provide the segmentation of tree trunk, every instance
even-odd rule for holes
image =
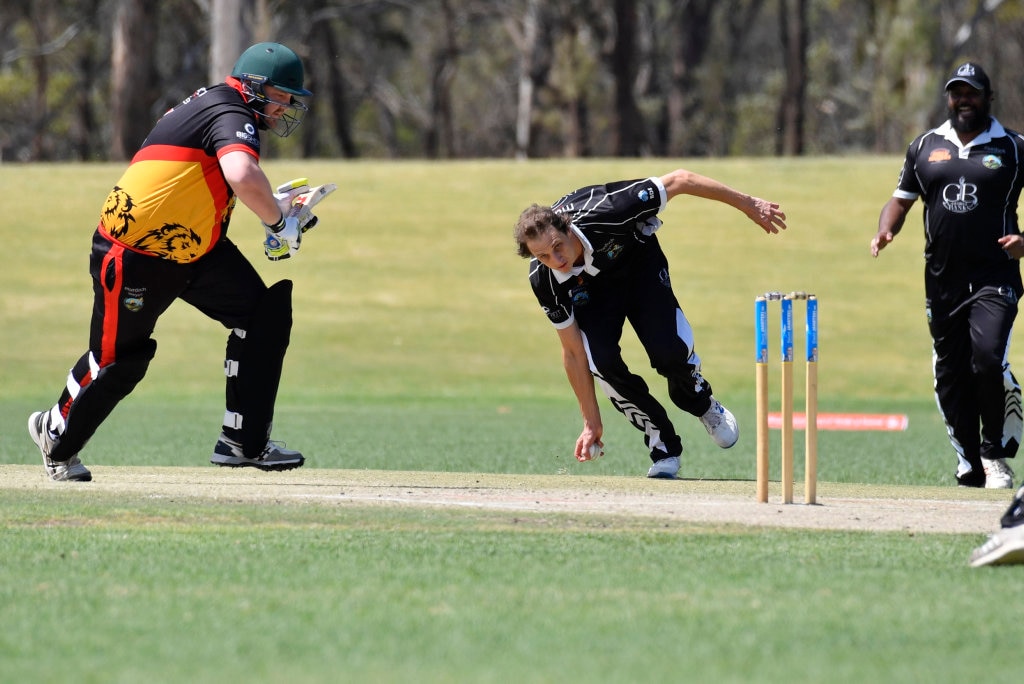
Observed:
[[[671,83],[666,98],[666,137],[664,151],[670,156],[683,156],[692,152],[692,146],[688,144],[688,138],[694,134],[689,123],[694,112],[700,109],[701,102],[699,85],[696,76],[706,57],[712,33],[711,20],[712,0],[692,0],[684,2],[672,33],[678,37],[673,43],[671,54]]]
[[[580,26],[574,16],[562,16],[560,27],[565,57],[564,74],[560,82],[553,82],[552,87],[556,93],[558,106],[563,122],[563,135],[562,156],[569,158],[587,157],[591,152],[585,92],[585,84],[581,83],[581,68],[578,62],[578,50],[580,50]]]
[[[158,7],[145,0],[121,0],[114,20],[111,63],[111,158],[115,160],[125,160],[131,157],[144,140],[154,122],[149,108],[154,103],[153,91],[157,80],[154,62]]]
[[[431,103],[429,111],[429,119],[425,139],[425,153],[428,158],[453,157],[457,156],[454,146],[454,126],[451,91],[457,69],[459,50],[456,33],[457,29],[455,13],[450,0],[440,0],[443,18],[441,24],[442,35],[438,37],[440,45],[433,58],[431,77]]]
[[[614,7],[616,23],[616,36],[611,58],[611,69],[614,81],[614,115],[615,119],[612,153],[617,156],[639,156],[644,150],[643,124],[634,93],[634,84],[636,76],[636,36],[637,12],[635,0],[615,0]]]
[[[84,38],[85,47],[81,50],[77,59],[77,69],[80,81],[75,94],[75,114],[72,130],[72,145],[79,160],[88,161],[102,155],[98,143],[96,132],[100,127],[96,111],[90,96],[95,90],[100,77],[101,67],[97,59],[98,35],[91,29]],[[91,0],[86,11],[89,17],[96,17],[99,0]]]
[[[46,124],[50,116],[47,95],[50,74],[49,61],[41,50],[32,60],[32,64],[35,81],[33,95],[34,108],[38,115],[33,130],[30,148],[30,158],[35,161],[48,161],[50,157]],[[32,16],[32,24],[37,45],[44,45],[46,38],[43,21],[38,17]]]
[[[521,33],[516,41],[519,55],[517,103],[515,130],[515,157],[520,160],[528,158],[532,127],[534,89],[533,70],[534,57],[539,33],[538,0],[527,0],[521,24]]]
[[[804,153],[804,134],[806,86],[807,78],[807,0],[780,0],[780,29],[785,69],[785,83],[778,112],[777,123],[776,154],[795,157]]]
[[[209,16],[210,52],[208,79],[209,84],[221,83],[230,73],[241,52],[252,43],[252,34],[245,17],[251,17],[253,9],[253,0],[211,0]]]
[[[313,68],[307,72],[307,76],[321,67],[326,71],[324,82],[313,82],[310,88],[318,98],[329,103],[332,117],[332,127],[338,139],[342,154],[345,158],[354,158],[360,156],[353,133],[351,115],[347,94],[347,88],[337,59],[328,59],[309,65]],[[313,25],[310,36],[314,47],[313,54],[340,55],[333,26],[330,21],[320,21]],[[317,107],[315,99],[306,118],[309,128],[304,124],[305,131],[303,136],[305,156],[315,156],[315,143],[320,134],[319,128],[322,124],[321,108]]]

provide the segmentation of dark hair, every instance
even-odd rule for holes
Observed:
[[[555,212],[551,207],[533,204],[522,212],[514,228],[514,237],[517,247],[517,252],[520,257],[527,258],[533,257],[526,244],[527,243],[540,237],[552,229],[564,234],[569,234],[570,219],[566,216]]]

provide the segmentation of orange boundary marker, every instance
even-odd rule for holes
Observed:
[[[904,414],[870,414],[848,413],[818,413],[816,423],[818,430],[855,431],[905,431],[908,426],[908,416]],[[768,416],[768,425],[770,429],[780,429],[783,424],[781,413],[772,411]],[[793,429],[804,430],[807,426],[806,413],[793,413]]]

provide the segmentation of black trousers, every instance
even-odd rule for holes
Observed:
[[[1013,458],[1021,441],[1021,389],[1010,370],[1008,359],[1009,342],[1018,307],[1017,296],[1011,287],[989,287],[979,288],[960,303],[947,309],[929,305],[929,327],[933,342],[933,366],[937,404],[946,424],[951,443],[959,458],[957,478],[965,483],[975,480],[984,481],[981,458]]]
[[[682,443],[665,409],[652,395],[643,378],[631,372],[622,358],[620,342],[625,322],[629,322],[648,356],[653,369],[667,380],[669,396],[676,407],[699,418],[709,409],[712,388],[700,373],[700,360],[694,349],[693,332],[672,291],[667,260],[656,239],[652,236],[646,246],[628,263],[612,273],[600,274],[589,282],[586,291],[574,301],[574,315],[583,334],[592,372],[611,402],[643,435],[653,461],[682,454]]]
[[[225,238],[215,249],[196,262],[182,264],[135,252],[115,243],[96,230],[90,260],[90,273],[93,279],[94,299],[88,351],[74,364],[57,404],[50,411],[50,428],[59,436],[50,457],[55,460],[65,460],[78,453],[119,402],[130,393],[144,376],[156,350],[156,342],[152,338],[157,320],[175,300],[180,298],[229,329],[244,329],[249,326],[268,289],[257,272],[235,245]],[[276,395],[276,382],[271,391]]]

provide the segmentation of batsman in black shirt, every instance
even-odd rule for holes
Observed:
[[[584,187],[563,197],[551,206],[533,205],[522,212],[513,232],[520,257],[530,258],[529,277],[535,296],[559,335],[563,351],[563,364],[583,416],[583,429],[575,445],[575,457],[582,462],[601,453],[603,428],[593,378],[597,379],[617,410],[644,434],[652,462],[647,477],[674,479],[679,469],[683,446],[663,406],[651,395],[644,379],[632,373],[623,361],[619,344],[624,324],[628,320],[650,358],[652,367],[667,380],[670,399],[682,410],[699,418],[717,445],[727,449],[739,439],[735,417],[712,396],[711,386],[702,376],[692,330],[672,291],[667,261],[655,234],[662,222],[656,215],[677,195],[687,194],[723,202],[745,213],[768,234],[785,228],[785,215],[777,204],[747,195],[711,179],[680,169],[663,176]]]
[[[993,95],[988,77],[978,64],[966,63],[958,67],[945,85],[949,121],[917,137],[909,146],[895,192],[881,210],[877,233],[871,242],[871,254],[876,257],[899,232],[912,205],[919,196],[924,201],[925,273],[926,312],[933,345],[933,365],[936,399],[958,460],[956,479],[963,487],[1012,488],[1014,473],[1005,460],[1014,457],[1022,437],[1021,390],[1009,367],[1008,356],[1010,337],[1022,290],[1019,260],[1024,253],[1024,243],[1018,226],[1017,205],[1024,178],[1024,137],[1004,127],[990,114]]]

